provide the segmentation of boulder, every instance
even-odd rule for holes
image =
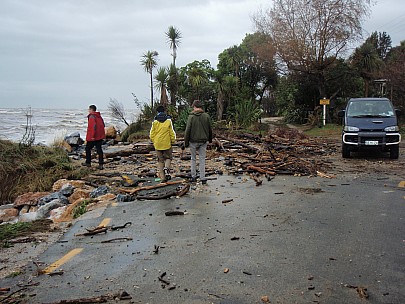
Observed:
[[[37,212],[30,212],[28,213],[27,213],[20,215],[18,219],[19,219],[20,222],[31,222],[37,219]]]
[[[105,130],[106,139],[115,139],[117,135],[117,131],[115,127],[113,126],[108,126],[110,127],[106,127]]]
[[[97,200],[100,201],[110,201],[115,199],[116,197],[116,195],[112,193],[108,193],[97,197]]]
[[[38,205],[40,199],[45,196],[49,195],[49,192],[28,192],[17,197],[14,202],[14,206],[17,207],[23,206],[25,205],[34,206]]]
[[[61,217],[64,213],[68,207],[69,206],[61,206],[63,207],[56,208],[51,210],[49,216],[50,219],[55,222],[56,221],[61,218]]]
[[[95,189],[90,193],[90,197],[93,198],[95,198],[106,194],[109,193],[110,189],[106,186],[104,185],[102,186],[101,186]]]
[[[60,193],[66,197],[68,197],[72,195],[74,190],[74,187],[70,184],[67,184],[63,185],[59,192]]]
[[[60,217],[55,219],[54,222],[68,222],[73,220],[73,210],[85,200],[83,198],[79,198],[71,204],[67,206],[63,213]],[[72,198],[71,196],[70,198]]]
[[[22,206],[24,207],[20,210],[19,215],[21,215],[29,212],[31,206],[27,205],[24,205],[26,206]]]
[[[53,184],[52,190],[55,192],[57,192],[61,190],[64,185],[69,184],[73,186],[73,188],[84,188],[85,186],[85,181],[79,180],[74,180],[60,179]]]
[[[19,211],[17,208],[15,208],[10,204],[4,207],[5,208],[0,209],[0,223],[2,222],[6,222],[11,221],[17,218]]]
[[[66,151],[66,152],[71,153],[73,150],[71,145],[65,141],[61,141],[63,142],[60,145],[60,147]]]
[[[73,193],[68,199],[71,204],[79,199],[86,199],[90,198],[90,192],[89,190],[79,189],[75,189]]]
[[[38,205],[41,206],[45,205],[50,202],[57,199],[63,204],[65,205],[69,204],[69,203],[68,199],[61,193],[59,192],[55,192],[43,197],[39,200]]]
[[[117,202],[129,202],[134,200],[131,195],[127,194],[118,194],[116,198],[117,200]]]
[[[70,145],[72,147],[77,147],[83,144],[84,142],[84,140],[80,137],[80,133],[78,132],[76,132],[64,137],[64,141]]]
[[[50,214],[50,212],[54,209],[65,206],[61,199],[55,199],[51,201],[40,207],[36,213],[37,213],[37,219],[42,219],[47,218]]]

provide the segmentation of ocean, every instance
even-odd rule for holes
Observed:
[[[18,108],[0,108],[0,139],[6,139],[17,143],[21,141],[24,135],[29,117],[31,113],[31,124],[34,128],[35,132],[35,140],[34,144],[40,144],[51,145],[55,140],[62,139],[67,135],[78,132],[83,140],[85,139],[87,126],[87,109],[60,109]],[[126,126],[123,122],[112,117],[108,110],[99,110],[105,122],[106,126],[113,126],[118,130],[123,131]],[[128,123],[135,121],[140,110],[134,109],[132,110],[126,110],[126,119]]]

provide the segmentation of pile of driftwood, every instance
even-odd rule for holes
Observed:
[[[263,137],[256,135],[248,134],[232,135],[217,135],[217,137],[213,142],[214,148],[226,156],[224,164],[230,168],[228,172],[233,174],[248,173],[256,173],[265,175],[269,177],[278,174],[284,174],[304,176],[315,176],[330,177],[325,172],[329,166],[328,162],[321,157],[337,151],[336,144],[324,140],[309,138],[299,131],[292,129],[277,129]]]
[[[227,132],[217,132],[216,136],[213,141],[208,147],[206,169],[206,176],[211,180],[210,176],[226,173],[236,175],[247,174],[256,181],[256,185],[261,185],[260,177],[265,177],[269,180],[277,174],[284,174],[300,176],[319,176],[329,178],[334,177],[326,173],[331,166],[325,157],[337,151],[336,143],[329,142],[325,139],[309,138],[299,131],[292,129],[278,129],[263,136],[251,134],[234,134]],[[156,180],[156,157],[152,146],[147,142],[120,147],[114,147],[104,154],[109,155],[106,167],[114,170],[106,170],[92,174],[89,183],[110,185],[120,193],[124,193],[132,200],[157,200],[172,197],[179,197],[189,192],[190,164],[190,155],[188,149],[181,149],[182,143],[181,138],[174,147],[172,166],[172,180],[166,183],[161,183]],[[123,172],[130,169],[130,173]]]

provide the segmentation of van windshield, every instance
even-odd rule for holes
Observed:
[[[349,104],[347,110],[347,116],[352,117],[389,117],[394,116],[394,111],[391,105],[388,101],[384,100],[369,100],[365,101],[354,101]]]

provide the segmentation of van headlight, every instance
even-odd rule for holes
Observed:
[[[391,127],[386,127],[384,130],[384,131],[389,132],[395,132],[399,131],[399,127],[397,126],[389,126]]]
[[[345,132],[358,132],[359,130],[359,128],[357,127],[349,126],[345,126],[344,129]]]

